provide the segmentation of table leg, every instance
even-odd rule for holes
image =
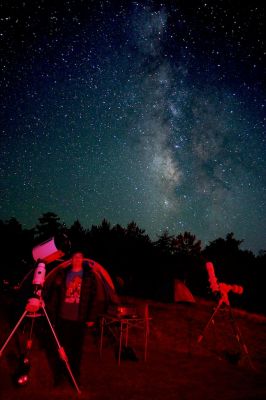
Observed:
[[[100,358],[102,358],[102,352],[103,342],[104,326],[104,317],[102,317],[101,320],[100,324],[101,326],[100,342]]]
[[[123,332],[123,324],[121,320],[120,325],[119,340],[119,347],[118,360],[118,364],[120,367],[121,355],[122,348]]]

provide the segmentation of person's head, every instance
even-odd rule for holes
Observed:
[[[80,270],[82,269],[83,259],[84,261],[84,256],[82,252],[75,252],[72,256],[72,270]]]

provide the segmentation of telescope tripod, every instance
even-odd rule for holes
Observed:
[[[246,359],[247,359],[249,364],[252,369],[255,369],[250,358],[248,351],[248,349],[244,341],[243,337],[234,317],[233,314],[231,306],[229,300],[225,301],[222,297],[209,320],[205,326],[202,332],[198,337],[197,342],[201,343],[209,328],[212,324],[215,328],[215,319],[218,313],[221,312],[225,312],[229,318],[229,319],[233,333],[238,344],[241,354],[244,354]]]
[[[64,349],[61,345],[59,341],[55,331],[53,327],[46,311],[44,303],[42,299],[38,299],[32,298],[28,302],[24,311],[11,332],[0,350],[0,358],[2,355],[4,350],[15,333],[23,321],[25,317],[35,318],[43,315],[38,312],[41,310],[46,319],[51,331],[57,345],[59,356],[62,361],[64,361],[66,367],[69,373],[71,379],[79,395],[81,391],[72,372],[68,359]],[[32,342],[31,340],[28,340],[27,345],[27,350],[30,350]],[[33,327],[33,323],[32,325],[30,335],[31,338]]]

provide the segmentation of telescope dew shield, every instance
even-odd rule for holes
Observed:
[[[214,267],[212,262],[206,262],[206,264],[205,265],[208,273],[208,277],[210,285],[212,292],[219,292],[220,290],[218,282],[215,274]]]
[[[42,243],[34,247],[32,251],[32,255],[34,260],[36,261],[41,260],[45,263],[48,264],[60,258],[65,255],[65,252],[67,252],[70,246],[67,238],[64,234],[63,236],[53,237]]]

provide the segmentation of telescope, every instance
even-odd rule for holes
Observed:
[[[33,295],[28,301],[26,308],[31,313],[35,312],[41,307],[42,289],[45,281],[46,271],[46,265],[63,257],[70,248],[70,242],[65,234],[55,236],[39,244],[32,249],[32,255],[37,264],[35,269],[33,278],[32,282],[33,286]]]
[[[229,299],[229,293],[231,292],[242,296],[244,290],[242,286],[229,284],[223,282],[219,282],[216,276],[213,263],[208,260],[205,265],[208,275],[209,284],[213,294],[218,297],[219,301],[217,306],[202,332],[198,337],[198,344],[203,340],[205,334],[210,326],[215,326],[215,317],[219,311],[223,306],[223,311],[222,315],[225,316],[225,310],[229,318],[229,321],[237,343],[239,347],[240,353],[237,354],[238,361],[242,353],[246,357],[252,369],[254,369],[254,367],[249,356],[248,350],[241,333],[239,328],[234,318]]]
[[[224,303],[228,305],[229,305],[229,300],[228,296],[229,292],[232,292],[241,295],[243,294],[243,287],[238,285],[233,285],[225,283],[220,282],[219,283],[215,274],[214,267],[212,262],[208,261],[207,263],[206,261],[206,269],[208,273],[208,278],[212,292],[215,294],[219,294],[220,298],[220,303]]]
[[[5,348],[21,324],[25,317],[29,317],[32,318],[32,324],[28,341],[26,347],[26,354],[20,356],[20,360],[19,367],[15,375],[16,385],[23,386],[28,383],[28,373],[30,369],[30,362],[28,354],[32,346],[32,340],[33,324],[35,317],[39,317],[41,315],[45,316],[47,322],[58,348],[59,357],[64,361],[72,381],[79,395],[81,392],[73,374],[66,354],[64,349],[61,345],[46,311],[44,301],[42,297],[42,290],[44,285],[46,273],[46,265],[64,256],[70,247],[70,243],[66,235],[52,237],[52,238],[34,247],[32,251],[32,256],[36,262],[36,266],[32,282],[33,288],[33,294],[28,300],[24,311],[20,318],[0,350],[0,357],[1,357]],[[42,313],[37,313],[40,309]]]
[[[68,238],[65,234],[60,234],[62,235],[57,235],[51,238],[36,246],[32,250],[32,256],[35,261],[42,260],[46,265],[62,257],[69,251],[70,247],[70,242]]]

